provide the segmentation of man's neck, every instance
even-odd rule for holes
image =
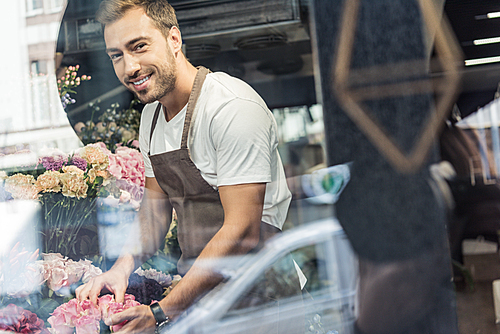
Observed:
[[[166,120],[169,121],[177,115],[184,107],[188,102],[196,75],[197,69],[192,65],[186,61],[186,63],[179,66],[177,75],[176,88],[171,92],[165,96],[158,100],[163,106],[164,111]]]

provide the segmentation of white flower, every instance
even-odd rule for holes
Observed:
[[[161,285],[164,287],[169,287],[172,283],[172,277],[169,275],[167,275],[162,272],[151,268],[152,269],[143,270],[142,268],[138,268],[135,272],[137,274],[146,278],[155,280],[156,281]]]

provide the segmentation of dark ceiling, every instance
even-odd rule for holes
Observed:
[[[500,56],[500,43],[484,45],[474,45],[473,41],[477,39],[491,38],[500,36],[500,18],[490,19],[486,19],[486,14],[493,12],[500,12],[500,1],[496,0],[447,0],[445,4],[445,12],[462,49],[465,59],[473,59]],[[458,104],[463,116],[467,115],[488,103],[494,98],[494,94],[500,81],[500,63],[470,66],[464,67],[462,93],[459,99]]]

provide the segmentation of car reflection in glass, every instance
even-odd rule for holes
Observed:
[[[357,271],[357,260],[345,235],[337,221],[330,218],[301,226],[285,232],[269,241],[260,252],[242,257],[226,258],[222,264],[217,263],[225,281],[206,295],[194,305],[164,333],[274,333],[286,333],[288,328],[293,329],[294,334],[301,325],[300,333],[313,333],[336,334],[353,333],[355,314],[354,308],[356,291]],[[273,279],[278,291],[265,291],[263,281]],[[281,288],[298,283],[301,289],[288,290]],[[255,298],[255,295],[279,296],[274,298]]]

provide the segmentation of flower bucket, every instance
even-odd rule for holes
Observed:
[[[41,197],[43,220],[43,225],[41,230],[43,243],[43,252],[48,253],[59,253],[72,259],[76,260],[86,257],[97,255],[99,251],[97,232],[96,207],[97,201],[97,197],[78,198],[65,196],[60,193],[46,193]]]

